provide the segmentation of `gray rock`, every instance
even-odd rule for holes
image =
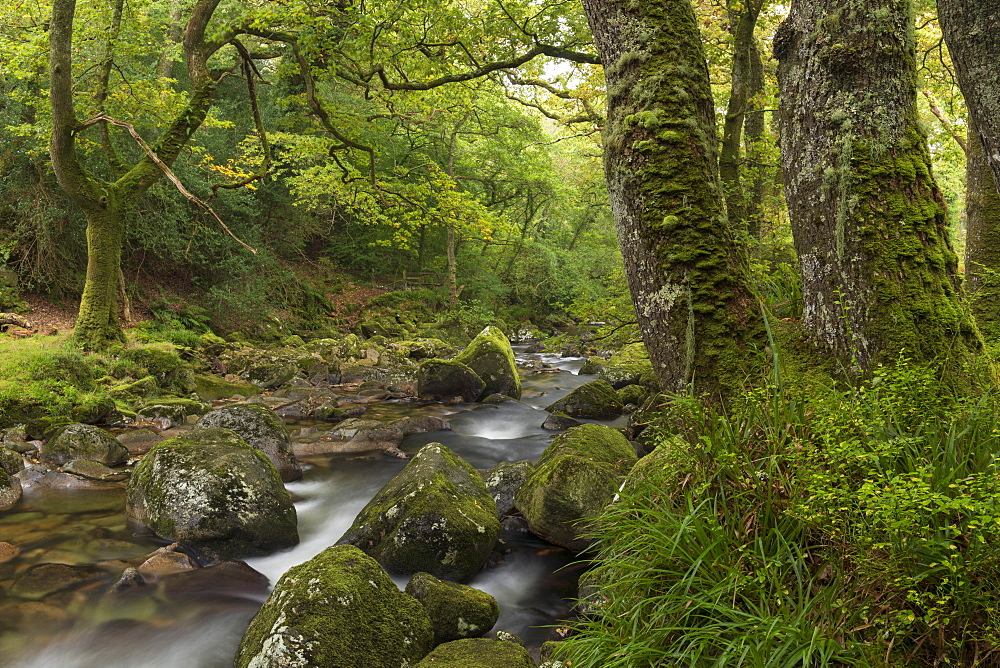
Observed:
[[[528,459],[516,462],[502,462],[483,473],[484,480],[491,495],[496,503],[498,515],[502,518],[515,512],[514,499],[517,492],[523,484],[534,467]]]
[[[124,464],[128,457],[128,451],[121,443],[107,432],[92,425],[73,423],[60,429],[45,443],[40,454],[40,460],[60,465],[75,459],[88,459],[109,466]]]
[[[0,511],[5,511],[10,509],[16,505],[20,500],[22,496],[22,486],[19,478],[8,474],[4,469],[0,469]]]
[[[417,377],[417,394],[423,398],[447,401],[458,398],[468,403],[476,401],[482,394],[486,386],[485,382],[479,377],[473,369],[460,362],[432,359],[421,363]]]
[[[565,430],[577,426],[581,424],[577,419],[560,412],[550,413],[542,425],[542,428],[549,430]]]
[[[286,482],[301,478],[301,470],[292,451],[290,441],[284,422],[269,409],[263,406],[247,404],[235,404],[216,409],[202,416],[195,425],[195,429],[208,428],[218,428],[229,429],[235,432],[248,444],[264,453],[279,471],[282,480]]]
[[[79,476],[85,478],[96,480],[117,481],[123,480],[128,477],[128,473],[124,471],[117,471],[91,460],[81,459],[77,459],[69,462],[62,467],[63,472]]]
[[[121,433],[117,438],[132,456],[146,454],[152,447],[166,439],[151,429],[143,428],[141,429],[130,429]]]
[[[127,487],[126,512],[128,517],[147,526],[158,535],[167,539],[185,541],[217,560],[260,555],[293,546],[298,542],[295,509],[275,467],[262,452],[248,445],[234,432],[218,428],[202,428],[163,442],[152,449],[136,467]]]
[[[606,380],[596,380],[577,387],[567,396],[546,407],[546,410],[553,413],[560,412],[572,417],[579,417],[591,419],[612,419],[621,415],[625,411],[615,390]]]
[[[389,425],[399,429],[406,435],[414,433],[419,433],[442,430],[451,430],[451,426],[448,420],[434,416],[410,416],[393,421]]]
[[[11,476],[15,475],[25,468],[24,461],[19,452],[4,447],[0,449],[0,468],[7,472]]]
[[[413,665],[431,650],[433,639],[431,621],[419,603],[399,590],[376,562],[355,547],[343,545],[329,548],[306,562],[290,569],[281,577],[271,595],[251,622],[240,644],[235,660],[235,668],[294,666],[333,666],[379,668],[397,668]]]
[[[481,570],[496,541],[499,527],[495,504],[480,476],[470,465],[439,443],[432,443],[423,447],[404,469],[387,483],[364,508],[340,542],[356,545],[377,560],[391,573],[404,574],[425,571],[444,579],[464,582]]]

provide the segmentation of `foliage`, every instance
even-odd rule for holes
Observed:
[[[994,502],[1000,492],[996,455],[1000,442],[1000,428],[992,395],[976,401],[954,397],[929,369],[903,361],[883,368],[860,388],[792,397],[776,386],[750,392],[727,414],[713,412],[691,399],[675,398],[664,417],[680,438],[660,434],[662,448],[597,520],[599,583],[599,610],[577,625],[580,634],[563,643],[559,653],[575,665],[652,666],[990,665],[999,649],[996,567],[1000,566],[1000,516]]]

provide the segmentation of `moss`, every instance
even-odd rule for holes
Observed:
[[[473,369],[461,362],[438,359],[431,359],[423,361],[419,368],[417,378],[417,391],[419,396],[432,398],[447,399],[460,396],[466,402],[474,402],[483,395],[486,384]]]
[[[454,360],[471,368],[486,384],[481,396],[497,393],[507,395],[519,400],[521,396],[521,384],[510,342],[501,329],[489,325],[477,335],[473,340]]]
[[[414,574],[406,585],[405,592],[419,601],[428,613],[433,626],[435,645],[463,638],[482,636],[493,627],[499,617],[499,607],[497,601],[486,592],[461,584],[439,579],[428,573],[419,572]]]
[[[612,419],[624,413],[624,407],[611,384],[603,379],[599,379],[577,387],[565,397],[546,407],[548,412],[560,412],[570,416],[594,419]]]
[[[236,395],[250,396],[261,393],[260,388],[250,383],[228,381],[213,375],[205,374],[194,374],[195,392],[202,401],[212,401],[232,397]]]
[[[515,642],[495,640],[484,638],[474,638],[454,641],[438,646],[414,667],[416,668],[534,668],[535,664],[526,649]]]
[[[496,542],[500,527],[495,502],[478,473],[466,462],[439,443],[431,443],[422,448],[403,471],[390,480],[359,513],[354,523],[341,540],[359,547],[375,558],[392,573],[408,574],[422,570],[444,579],[464,581],[478,573]]]
[[[251,622],[240,644],[235,661],[237,668],[264,665],[304,666],[364,666],[368,668],[395,668],[415,664],[431,649],[433,634],[430,620],[420,604],[399,591],[377,563],[355,547],[345,545],[328,548],[308,561],[290,569],[282,576],[268,600]]]

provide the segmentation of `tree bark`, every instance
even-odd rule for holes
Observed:
[[[88,268],[74,338],[85,347],[97,349],[124,338],[119,319],[117,284],[119,278],[125,216],[138,199],[164,172],[147,154],[116,181],[108,182],[94,177],[85,170],[77,155],[75,141],[77,134],[86,128],[77,118],[73,101],[72,58],[72,39],[76,0],[54,0],[49,35],[50,98],[52,107],[53,131],[50,143],[50,156],[57,179],[69,196],[83,210],[87,220]],[[171,165],[183,147],[203,122],[210,108],[218,81],[209,71],[206,60],[225,42],[210,42],[205,39],[206,27],[220,0],[198,0],[191,11],[184,38],[185,53],[193,88],[190,99],[185,107],[165,130],[153,148],[162,164]]]
[[[723,127],[723,136],[719,161],[719,171],[730,221],[743,226],[752,238],[760,235],[760,203],[759,188],[746,188],[743,182],[748,152],[744,150],[744,130],[749,141],[760,140],[763,133],[763,120],[760,113],[752,113],[758,105],[754,101],[763,91],[764,83],[761,59],[753,36],[763,0],[754,0],[742,4],[730,13],[730,31],[733,36],[733,51],[731,73],[731,90]],[[752,175],[748,175],[752,185],[759,181]]]
[[[967,171],[965,204],[967,224],[966,253],[966,274],[973,312],[980,329],[990,338],[1000,338],[1000,194],[981,143],[975,132],[974,125],[970,125],[966,156]]]
[[[604,165],[614,219],[640,328],[662,388],[669,392],[692,391],[722,400],[743,386],[748,365],[763,336],[761,313],[749,289],[742,257],[722,208],[714,109],[703,47],[690,0],[584,0],[584,7],[605,68],[608,97],[608,114],[604,143]]]
[[[945,204],[932,175],[926,137],[918,122],[912,8],[909,0],[796,0],[776,35],[774,47],[779,66],[781,147],[787,199],[803,280],[803,324],[816,342],[861,374],[879,363],[894,360],[901,354],[922,362],[946,358],[955,370],[982,351],[982,341],[960,298],[957,258],[950,245]]]
[[[953,62],[958,82],[968,107],[970,119],[976,128],[997,186],[1000,187],[1000,66],[1000,6],[995,2],[987,0],[938,0],[938,15],[944,37]]]

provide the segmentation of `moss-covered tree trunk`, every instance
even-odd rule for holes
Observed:
[[[969,115],[985,150],[985,157],[993,172],[995,182],[1000,187],[1000,5],[994,0],[938,0],[938,13],[941,26],[954,66],[955,72],[969,111]]]
[[[861,374],[880,362],[894,359],[901,353],[921,361],[947,358],[953,369],[981,352],[982,340],[961,300],[956,257],[950,245],[944,200],[933,178],[926,139],[917,119],[912,5],[909,0],[797,0],[775,36],[774,50],[779,62],[781,148],[788,206],[803,279],[803,324],[814,340]]]
[[[608,95],[608,116],[604,139],[604,165],[616,228],[624,259],[628,281],[643,337],[663,390],[675,392],[687,389],[721,398],[742,385],[763,332],[758,304],[750,292],[741,255],[723,210],[714,109],[703,48],[690,0],[584,0],[584,7],[604,64]]]
[[[966,273],[973,311],[978,325],[984,334],[992,339],[1000,338],[1000,196],[995,179],[973,125],[970,125],[966,156],[967,173],[965,202],[967,225],[966,254]]]
[[[77,136],[93,123],[83,123],[77,118],[73,99],[72,42],[76,0],[54,0],[49,32],[50,99],[52,108],[53,128],[50,151],[53,169],[60,184],[74,202],[81,207],[87,219],[88,268],[74,337],[87,348],[100,348],[123,338],[118,312],[118,286],[125,217],[128,211],[154,182],[163,176],[162,167],[148,154],[131,166],[119,165],[124,175],[112,182],[97,178],[86,170],[77,156],[76,143]],[[206,39],[207,26],[220,0],[197,0],[191,9],[184,33],[184,49],[192,90],[187,104],[162,134],[152,150],[161,164],[169,166],[204,120],[211,106],[215,89],[223,73],[210,72],[206,61],[226,42]]]

